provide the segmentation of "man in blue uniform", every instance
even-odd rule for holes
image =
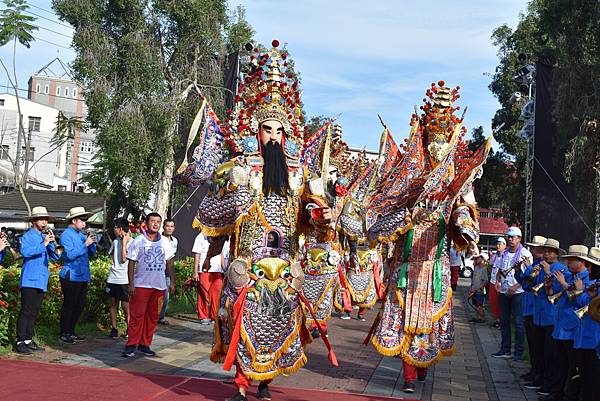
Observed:
[[[47,290],[49,274],[48,265],[50,259],[57,260],[58,256],[55,252],[54,244],[55,240],[52,231],[46,232],[48,222],[50,217],[45,207],[34,207],[28,220],[31,224],[31,228],[22,236],[20,252],[23,258],[23,265],[20,280],[21,310],[17,322],[17,335],[16,352],[22,354],[30,354],[35,351],[44,351],[33,341],[35,322],[39,313],[44,294]]]
[[[523,387],[530,388],[539,389],[541,380],[541,371],[540,362],[535,353],[534,327],[533,322],[535,296],[531,289],[531,275],[535,267],[543,260],[544,250],[543,246],[546,241],[546,237],[535,235],[531,242],[527,243],[533,256],[533,262],[523,273],[519,268],[515,272],[515,278],[522,287],[524,291],[523,306],[523,314],[526,338],[529,350],[530,370],[527,374],[522,375],[521,378],[528,381]]]
[[[60,326],[61,333],[59,339],[65,343],[74,343],[85,339],[75,334],[75,326],[85,306],[88,284],[90,280],[90,272],[89,257],[96,253],[95,237],[91,234],[87,235],[85,231],[87,218],[91,215],[82,207],[76,207],[71,209],[66,218],[70,225],[61,236],[60,243],[64,248],[64,264],[59,274],[64,299],[61,311]]]
[[[547,401],[563,400],[563,398],[576,400],[578,391],[575,381],[570,380],[577,374],[577,359],[573,347],[576,331],[580,323],[575,313],[578,308],[576,303],[567,297],[567,291],[575,290],[574,282],[577,278],[582,281],[583,286],[587,286],[589,282],[589,272],[581,255],[588,255],[588,248],[582,245],[571,245],[566,256],[568,270],[564,272],[557,271],[553,274],[555,278],[551,284],[548,280],[545,284],[549,299],[555,299],[556,318],[552,335],[554,340],[553,357],[553,372],[549,395],[545,396],[542,400]]]
[[[527,272],[526,276],[535,275],[529,287],[538,291],[534,301],[534,315],[533,315],[535,354],[538,361],[537,363],[540,369],[537,380],[530,384],[540,387],[537,392],[540,396],[548,396],[550,393],[550,388],[552,379],[553,365],[552,353],[554,341],[552,337],[555,319],[555,310],[552,304],[548,300],[545,286],[543,285],[546,281],[550,281],[554,278],[553,274],[558,271],[567,271],[566,267],[558,261],[559,255],[564,254],[564,250],[560,249],[560,242],[549,237],[544,244],[543,248],[544,252],[543,260],[536,266]]]
[[[579,395],[581,400],[600,400],[600,386],[597,381],[600,377],[600,356],[596,354],[596,348],[600,346],[600,323],[593,320],[586,311],[575,333],[574,345],[578,358],[579,363],[580,383],[580,393]],[[586,267],[590,275],[589,285],[586,290],[583,284],[583,280],[578,279],[574,282],[576,290],[581,294],[576,299],[577,307],[582,308],[587,306],[591,300],[598,295],[598,286],[593,287],[600,282],[600,248],[595,247],[590,249],[587,257],[580,256],[586,263]]]

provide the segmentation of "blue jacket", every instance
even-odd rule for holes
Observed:
[[[555,305],[556,311],[556,319],[552,336],[555,340],[573,340],[581,322],[574,312],[578,309],[578,307],[575,301],[569,302],[566,292],[565,292]],[[578,273],[578,277],[582,280],[584,288],[589,285],[589,273],[586,269],[584,272]],[[567,270],[564,274],[566,282],[570,285],[572,285],[576,276]],[[563,289],[556,279],[554,281],[553,286],[553,290],[555,294]]]
[[[20,287],[37,288],[47,292],[47,287],[49,275],[48,267],[49,259],[58,260],[59,258],[54,252],[54,244],[50,243],[46,248],[43,243],[46,236],[34,228],[30,228],[23,236],[21,240],[21,245],[20,252],[23,258],[23,265],[20,280]]]
[[[556,308],[548,301],[545,287],[543,287],[538,293],[534,300],[534,311],[533,324],[539,326],[552,326],[555,324],[556,314]],[[550,272],[553,273],[560,270],[568,271],[567,267],[558,262],[554,262],[550,267]],[[532,286],[534,286],[543,282],[546,275],[543,269],[541,271],[533,281]]]
[[[596,349],[596,347],[600,345],[600,324],[592,319],[589,315],[589,313],[586,313],[581,321],[575,334],[574,343],[574,348],[579,349]],[[578,297],[575,302],[578,308],[588,305],[592,298],[586,293]],[[592,284],[593,280],[589,282]]]
[[[96,253],[96,244],[92,243],[90,246],[86,246],[85,243],[87,236],[83,233],[78,231],[72,227],[68,227],[63,233],[60,238],[60,244],[65,247],[63,254],[64,264],[59,274],[61,278],[66,279],[68,273],[70,281],[83,282],[90,282],[90,274],[89,257]]]
[[[533,316],[535,308],[535,294],[531,291],[531,287],[524,282],[524,278],[530,275],[533,270],[542,260],[538,260],[534,261],[532,265],[528,266],[525,272],[521,273],[521,269],[516,269],[515,274],[515,278],[522,287],[525,292],[523,300],[523,316]]]
[[[4,250],[0,251],[0,263],[2,263],[5,256],[7,252],[7,251],[6,247]]]

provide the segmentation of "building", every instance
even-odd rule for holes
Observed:
[[[83,96],[83,87],[73,79],[69,69],[59,58],[55,58],[31,76],[28,82],[28,98],[37,103],[49,106],[58,110],[68,117],[76,117],[84,121],[87,115],[87,109]],[[53,181],[55,189],[73,191],[81,191],[86,187],[82,182],[82,176],[93,168],[92,158],[95,153],[95,132],[91,130],[76,130],[73,140],[68,141],[59,151],[64,168],[58,171]]]
[[[104,198],[97,194],[63,191],[41,190],[28,189],[24,191],[26,197],[31,207],[38,206],[45,206],[51,216],[55,217],[57,220],[54,225],[65,225],[64,220],[71,208],[81,206],[91,213],[102,215],[104,204]],[[20,192],[14,191],[6,194],[0,194],[0,226],[21,231],[26,230],[29,226],[26,220],[28,215],[27,208],[21,196]]]
[[[479,210],[480,239],[479,243],[482,248],[487,250],[495,248],[496,239],[501,236],[505,236],[509,227],[506,221],[503,211],[499,209],[487,209],[483,208]]]
[[[57,172],[66,170],[66,159],[60,157],[60,152],[51,142],[58,117],[59,110],[19,97],[23,126],[29,139],[29,152],[26,156],[25,143],[21,143],[20,158],[20,166],[23,171],[26,157],[29,159],[30,178],[27,187],[46,189],[56,188],[54,178]],[[17,138],[18,116],[17,99],[14,94],[2,93],[0,97],[0,191],[7,192],[12,190],[14,176],[13,163],[17,156]]]

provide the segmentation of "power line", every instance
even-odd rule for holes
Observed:
[[[52,29],[37,25],[33,25],[34,27],[48,31],[53,33],[67,38],[72,39],[72,37],[71,35],[67,35],[63,33],[56,31]]]
[[[40,15],[32,12],[28,10],[25,10],[25,12],[37,17],[48,21],[67,28],[74,29],[72,26],[62,23],[46,17]]]
[[[31,4],[29,4],[29,6],[40,10],[50,14],[56,15],[54,11],[51,11],[41,7]]]
[[[46,43],[51,44],[57,47],[62,48],[69,50],[72,50],[71,47],[67,47],[50,41],[40,38],[34,35],[32,35],[35,39]]]

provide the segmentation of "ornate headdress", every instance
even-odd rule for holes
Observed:
[[[460,96],[459,94],[460,86],[453,89],[446,87],[444,81],[439,81],[437,85],[432,83],[431,88],[427,90],[426,95],[431,100],[423,99],[425,104],[420,107],[424,112],[420,119],[419,125],[422,130],[424,142],[430,157],[430,161],[436,164],[442,161],[466,132],[466,128],[462,126],[462,118],[457,117],[454,112],[460,110],[460,106],[454,107],[453,104]]]
[[[246,154],[257,154],[259,150],[259,141],[257,137],[260,125],[265,121],[274,120],[279,122],[283,125],[285,133],[284,150],[287,155],[294,158],[299,157],[304,135],[303,121],[297,75],[288,66],[287,59],[288,55],[287,50],[278,50],[279,42],[274,40],[272,49],[263,53],[259,52],[259,48],[254,48],[250,58],[252,69],[239,88],[239,94],[236,98],[237,109],[227,121],[227,136],[230,144],[235,152],[242,152]]]

